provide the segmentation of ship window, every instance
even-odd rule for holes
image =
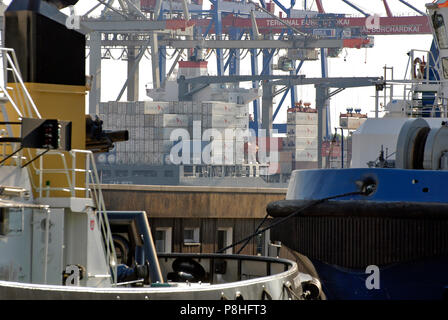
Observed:
[[[232,244],[232,228],[219,228],[217,232],[217,241],[218,251]],[[232,252],[232,248],[228,248],[224,253],[231,254]]]
[[[157,171],[153,170],[148,170],[147,172],[147,176],[150,177],[157,177]]]
[[[128,171],[126,170],[116,170],[116,176],[119,177],[127,177],[128,175]]]
[[[112,173],[111,170],[101,170],[101,172],[100,173],[103,178],[107,178],[111,177]]]
[[[156,228],[155,235],[155,243],[156,251],[159,253],[171,253],[172,229],[173,228]]]
[[[174,177],[174,172],[170,170],[168,170],[164,172],[164,176],[167,177]]]
[[[9,235],[14,233],[18,233],[22,232],[23,228],[24,220],[23,222],[24,217],[23,214],[25,209],[21,208],[0,208],[0,235],[4,236]]]
[[[135,170],[137,171],[132,171],[132,175],[135,177],[157,177],[157,172],[153,170]]]
[[[448,47],[448,42],[447,33],[443,17],[442,15],[435,13],[432,18],[435,32],[437,38],[438,44],[441,49],[447,49]]]
[[[200,243],[199,238],[199,228],[185,228],[184,231],[184,244],[198,244]]]

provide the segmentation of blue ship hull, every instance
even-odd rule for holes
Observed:
[[[366,280],[369,275],[363,270],[346,269],[338,266],[330,265],[314,260],[313,263],[320,278],[326,298],[330,300],[438,300],[445,298],[446,292],[448,285],[448,274],[445,269],[448,265],[448,256],[439,258],[395,264],[379,268],[379,289],[367,289]]]
[[[295,215],[271,231],[271,239],[280,241],[288,247],[311,259],[322,284],[327,299],[420,299],[442,299],[447,294],[448,280],[448,198],[446,191],[447,171],[385,169],[322,169],[297,171],[293,172],[286,200],[276,202],[268,205],[268,212],[277,219]],[[371,264],[379,267],[379,289],[367,288],[366,281],[370,275],[365,269]],[[367,184],[374,185],[373,191],[366,193],[360,192]],[[334,196],[338,198],[317,203],[316,201]]]

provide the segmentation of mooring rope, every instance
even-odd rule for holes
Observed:
[[[283,223],[297,215],[303,211],[316,205],[324,202],[330,200],[349,196],[356,195],[365,195],[369,193],[366,191],[356,191],[328,197],[321,199],[312,201],[311,203],[301,208],[287,216],[281,219],[262,229],[260,229],[261,225],[265,222],[269,214],[268,213],[260,224],[255,232],[248,236],[232,244],[217,251],[216,253],[221,253],[242,243],[247,242],[243,245],[243,249],[251,239],[256,236],[263,233],[268,230],[282,223]],[[242,248],[237,252],[240,253]]]

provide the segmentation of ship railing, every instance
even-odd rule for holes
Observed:
[[[442,79],[442,73],[439,67],[439,59],[436,59],[431,51],[425,50],[413,49],[408,52],[408,61],[406,69],[406,79],[417,80],[424,84],[428,84],[431,82],[430,78],[430,74],[433,73],[437,79]],[[426,62],[416,55],[422,53],[426,55]],[[422,63],[425,63],[424,68],[424,75],[419,69]],[[430,60],[434,61],[434,66],[430,66],[429,63]]]
[[[401,114],[404,116],[418,117],[429,114],[433,115],[437,114],[446,116],[446,103],[443,105],[436,103],[431,108],[427,107],[423,111],[423,92],[433,92],[437,101],[441,85],[444,82],[440,68],[439,59],[436,59],[431,51],[414,49],[408,52],[408,60],[404,80],[397,80],[393,79],[393,68],[385,67],[385,78],[390,90],[390,94],[388,98],[385,91],[384,100],[384,104],[400,97],[394,96],[394,92],[400,92],[394,89],[395,86],[403,86],[403,95],[402,99],[406,101],[408,106]],[[392,69],[392,79],[386,79],[386,69]],[[430,60],[434,61],[434,65],[430,67],[429,62]],[[423,55],[425,58],[419,58]],[[432,75],[434,79],[431,80]]]
[[[402,92],[402,95],[398,94],[393,95],[385,93],[384,98],[385,103],[388,101],[392,101],[397,99],[405,101],[407,106],[402,112],[402,116],[407,117],[420,117],[424,116],[439,117],[448,117],[448,104],[446,98],[442,101],[440,98],[440,89],[442,85],[448,85],[448,81],[441,78],[443,80],[427,80],[421,81],[421,79],[387,80],[389,87],[398,87],[400,90],[393,89],[389,91],[392,93]],[[434,93],[434,101],[433,105],[425,105],[423,109],[423,103],[422,103],[425,98],[423,95],[425,92]]]
[[[88,174],[88,178],[86,175],[87,182],[86,186],[90,189],[96,204],[98,221],[105,246],[105,250],[106,258],[111,269],[113,283],[116,284],[117,280],[117,259],[112,235],[105,205],[99,177],[94,157],[92,151],[82,150],[72,150],[72,151],[87,154],[86,165],[86,171]]]
[[[415,92],[418,84],[412,83],[409,85],[404,85],[404,93],[405,101],[409,102],[407,110],[403,110],[404,116],[413,117],[421,117],[425,116],[436,117],[448,117],[448,111],[446,101],[443,103],[438,103],[438,98],[439,92],[434,92],[434,103],[431,105],[423,105],[423,93],[419,91]],[[429,81],[425,84],[431,85],[440,86],[442,82],[440,81]]]
[[[0,103],[9,102],[19,117],[41,118],[41,116],[23,81],[18,65],[17,58],[14,49],[4,48],[0,48],[0,68],[1,72],[0,77],[2,77],[0,84]],[[15,87],[12,87],[5,85],[7,78],[10,82],[15,83]],[[4,110],[2,114],[5,114]]]
[[[95,202],[98,222],[103,239],[106,258],[111,269],[113,282],[116,283],[116,255],[101,188],[99,183],[99,179],[92,151],[82,150],[72,150],[67,153],[55,150],[50,150],[43,156],[39,157],[39,165],[37,168],[34,160],[28,166],[28,170],[34,170],[38,177],[38,186],[34,179],[30,179],[31,185],[40,197],[50,197],[53,192],[66,192],[69,196],[74,197],[80,193],[86,198],[90,198]],[[18,118],[42,118],[32,98],[25,85],[20,72],[16,55],[14,49],[0,48],[0,105],[10,103]],[[21,149],[20,143],[12,142],[2,143],[2,159],[11,158],[9,165],[22,167],[26,160],[34,157],[30,149]],[[60,174],[65,176],[66,185],[56,187],[51,185],[44,180],[46,174]],[[44,168],[44,161],[48,156],[59,157],[63,167],[59,169],[50,169]],[[6,128],[0,128],[0,136],[5,137],[12,136],[12,130],[9,124],[5,124]],[[85,169],[79,169],[76,164],[82,153],[85,157]],[[77,177],[81,172],[84,187],[77,186]],[[3,121],[9,122],[5,107],[1,111],[3,115]],[[15,85],[7,85],[7,80]],[[70,159],[72,167],[67,166]],[[13,155],[10,154],[9,150],[13,150]],[[66,160],[67,155],[72,158]],[[28,154],[26,158],[23,153]]]
[[[9,103],[16,114],[17,118],[21,118],[25,117],[32,118],[42,118],[32,98],[25,85],[20,72],[16,55],[14,49],[4,48],[0,47],[0,104],[4,122],[6,122],[0,132],[0,137],[10,137],[13,135],[11,125],[4,104]],[[14,153],[20,149],[20,143],[14,143],[2,143],[2,160],[9,156],[11,154],[7,154],[7,150]],[[22,150],[10,157],[17,165],[21,165],[23,160],[26,160],[22,155]],[[14,83],[14,85],[7,85],[7,79],[10,83]]]
[[[114,247],[112,234],[109,223],[99,177],[92,151],[86,150],[73,149],[66,153],[55,150],[48,151],[45,156],[55,156],[60,158],[63,167],[59,169],[50,169],[44,168],[44,162],[46,157],[40,157],[39,164],[39,168],[35,168],[33,162],[32,165],[39,178],[38,186],[33,186],[38,193],[40,197],[47,197],[51,196],[52,192],[66,192],[68,196],[75,197],[80,193],[85,197],[93,200],[96,208],[96,215],[101,232],[106,258],[111,269],[112,277],[114,284],[116,281],[116,273],[117,271],[115,247]],[[65,177],[66,185],[55,187],[48,184],[44,177],[48,174],[60,174]],[[77,163],[83,155],[85,158],[85,169],[78,168]],[[78,187],[77,184],[82,184],[86,187]],[[67,166],[71,160],[71,167]],[[70,159],[65,159],[67,154]],[[78,178],[81,174],[82,178]]]

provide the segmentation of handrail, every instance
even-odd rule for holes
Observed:
[[[95,160],[92,152],[88,150],[73,149],[67,153],[72,157],[72,167],[68,168],[64,153],[63,152],[54,150],[46,154],[49,155],[60,155],[64,166],[62,169],[45,169],[43,165],[45,156],[40,158],[40,165],[36,172],[39,177],[39,185],[36,189],[41,197],[43,196],[43,191],[47,191],[47,197],[54,191],[60,191],[67,192],[71,197],[75,197],[77,191],[85,191],[84,196],[93,200],[95,204],[98,222],[103,240],[106,259],[111,269],[112,277],[114,284],[117,280],[116,274],[117,270],[115,249],[113,244],[113,240],[101,187],[99,181],[100,181],[95,163]],[[67,186],[57,187],[43,185],[44,175],[49,173],[54,174],[64,174],[67,181]],[[76,168],[77,161],[79,155],[85,155],[85,162],[86,168],[82,169]],[[77,187],[77,173],[84,173],[84,177],[85,181],[81,181],[86,187]]]
[[[44,197],[44,191],[46,191],[46,198],[50,196],[52,192],[65,192],[70,197],[75,197],[81,191],[86,199],[93,199],[96,207],[96,216],[100,227],[106,261],[110,268],[113,283],[116,284],[117,280],[117,275],[116,255],[111,231],[104,202],[102,191],[99,185],[100,181],[92,152],[85,150],[72,150],[68,153],[56,150],[50,150],[43,156],[39,158],[38,167],[36,167],[36,160],[27,167],[29,171],[35,172],[38,178],[37,186],[34,179],[30,179],[31,186],[38,194],[40,198]],[[18,66],[17,58],[13,49],[4,48],[0,48],[0,59],[5,63],[0,63],[0,71],[5,77],[7,72],[11,73],[15,87],[8,87],[0,82],[0,91],[9,102],[19,118],[27,117],[34,118],[42,118],[22,79]],[[16,143],[3,143],[3,160],[6,156],[6,151],[9,146],[13,152],[20,151],[15,155],[11,156],[11,159],[16,160],[9,165],[21,166],[24,159],[22,153],[27,152],[28,158],[32,158],[31,149],[20,150],[20,144]],[[64,175],[63,185],[56,186],[44,185],[44,178],[46,174],[60,174]],[[44,160],[50,156],[55,156],[60,157],[62,164],[62,168],[58,169],[44,167]],[[85,169],[76,168],[80,155],[85,155]],[[10,135],[12,131],[10,125],[6,124],[7,130],[1,130],[0,133],[4,137]],[[77,186],[77,177],[81,172],[84,177],[82,183],[78,182],[81,186]],[[69,167],[66,159],[67,155],[72,158],[72,167]]]
[[[92,169],[87,171],[89,174],[92,188],[96,201],[99,220],[99,224],[102,229],[102,233],[106,251],[106,257],[108,262],[111,269],[113,283],[116,284],[117,282],[117,261],[116,254],[109,222],[103,196],[97,169],[96,167],[95,160],[91,151],[85,151],[88,153],[88,157],[90,161],[86,161],[88,162],[87,169],[91,163]]]
[[[19,93],[23,93],[25,100],[24,98],[25,105],[28,109],[28,116],[32,118],[32,114],[30,108],[30,104],[38,119],[39,118],[40,120],[41,116],[23,81],[20,71],[19,71],[17,58],[14,50],[9,48],[0,48],[0,52],[6,56],[6,66],[7,70],[11,72],[14,78],[15,82],[20,84],[20,88]],[[10,68],[7,68],[9,64]],[[10,102],[12,102],[10,98]]]

